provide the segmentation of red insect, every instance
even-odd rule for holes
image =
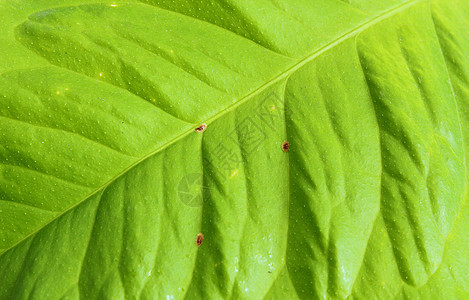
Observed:
[[[204,235],[201,233],[199,233],[196,238],[196,243],[197,247],[201,247],[200,246],[202,243],[204,239]]]
[[[200,126],[195,129],[195,131],[201,133],[201,132],[206,131],[204,130],[208,127],[207,126],[206,124],[201,124]]]
[[[290,143],[287,141],[286,141],[282,143],[282,150],[285,152],[289,151],[290,147]]]

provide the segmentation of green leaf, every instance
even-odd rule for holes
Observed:
[[[254,1],[152,0],[102,3],[94,0],[0,1],[0,299],[56,299],[60,298],[107,299],[138,298],[150,299],[213,298],[280,299],[469,298],[469,172],[469,2],[462,0],[408,1],[400,0]],[[203,233],[203,243],[196,246],[196,235]],[[290,150],[281,149],[286,140]]]

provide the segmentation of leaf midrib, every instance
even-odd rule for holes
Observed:
[[[232,111],[252,98],[260,94],[271,86],[280,81],[287,78],[305,65],[346,40],[362,32],[372,26],[397,14],[419,3],[429,1],[427,0],[411,0],[387,10],[363,23],[347,32],[315,51],[311,54],[302,59],[279,75],[268,81],[253,91],[247,94],[231,105],[208,118],[205,122],[208,125],[228,113]],[[15,247],[29,237],[34,235],[51,223],[76,207],[108,186],[139,164],[148,158],[158,153],[192,133],[199,124],[183,132],[173,139],[165,143],[156,149],[150,152],[133,163],[82,199],[50,220],[41,227],[25,236],[14,244],[0,252],[0,256],[7,251]]]

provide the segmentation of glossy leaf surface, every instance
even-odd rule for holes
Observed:
[[[105,3],[85,0],[23,1],[0,1],[0,299],[123,299],[209,299],[422,298],[469,298],[469,178],[468,173],[469,143],[469,2],[462,0],[411,1],[395,0],[322,1],[154,0]],[[203,243],[195,244],[198,233],[204,233]],[[281,148],[287,140],[290,149]]]

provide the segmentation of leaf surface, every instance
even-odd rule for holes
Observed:
[[[469,298],[468,172],[469,134],[469,4],[464,0],[410,1],[184,1],[148,0],[140,2],[112,3],[69,1],[0,2],[1,29],[0,46],[0,279],[0,299],[87,298],[251,298],[433,298],[444,294],[444,298]],[[204,233],[203,243],[197,248],[195,240],[198,233]],[[291,149],[282,152],[283,142],[288,141]],[[203,133],[195,130],[202,124],[208,124]]]

